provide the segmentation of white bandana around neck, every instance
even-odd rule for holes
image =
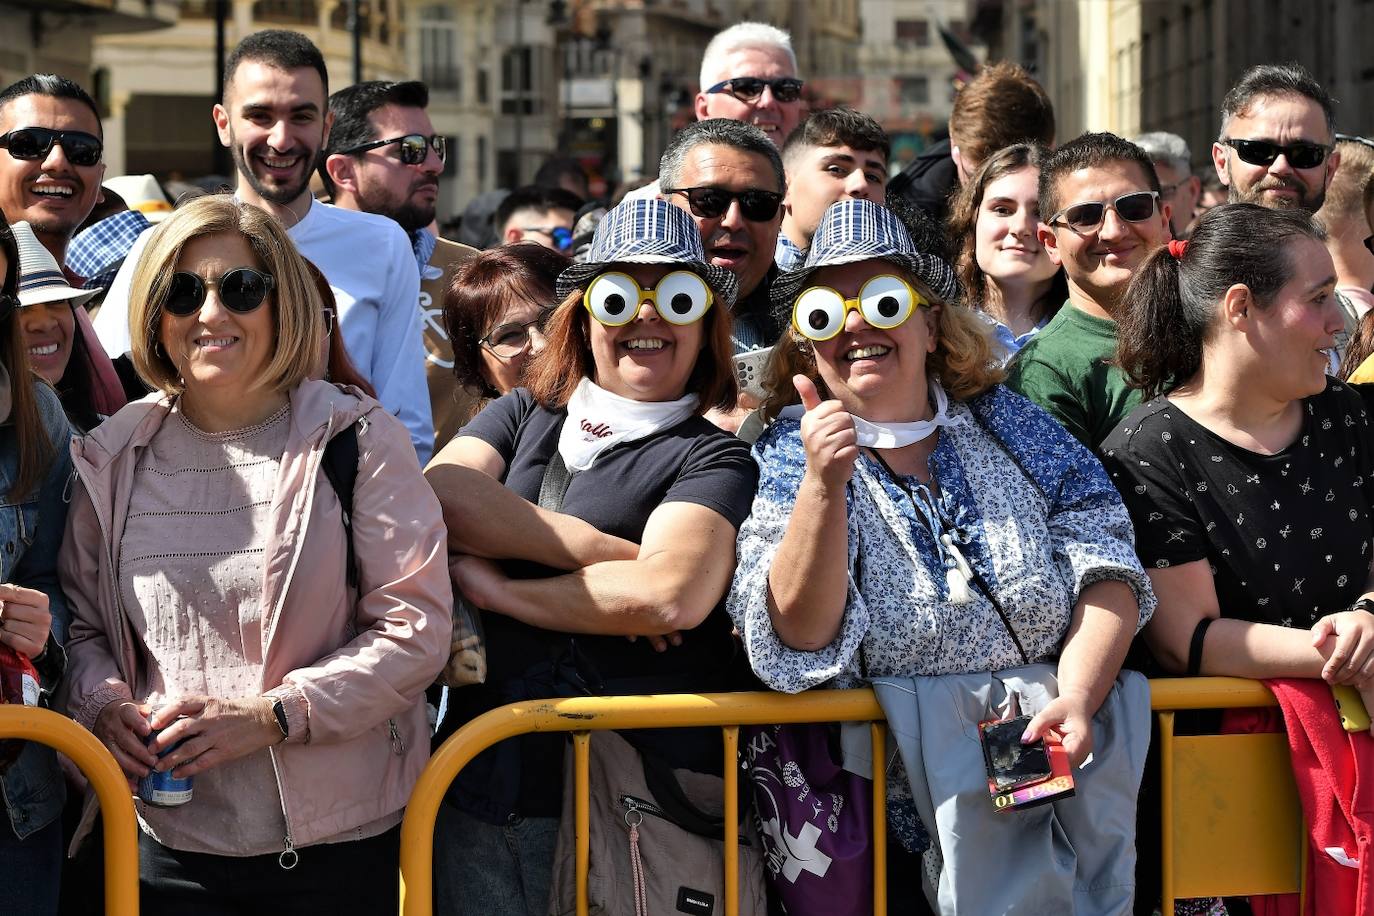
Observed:
[[[951,417],[948,413],[948,398],[939,382],[933,378],[927,378],[927,384],[930,396],[934,403],[934,415],[931,419],[908,422],[877,422],[869,421],[855,414],[851,414],[855,424],[857,444],[861,447],[876,449],[895,449],[904,447],[923,440],[934,434],[939,427],[961,425],[961,417]],[[801,405],[791,405],[782,410],[778,416],[792,419],[800,419],[805,412]]]
[[[693,393],[673,401],[657,402],[640,402],[607,391],[584,377],[567,404],[567,417],[560,431],[558,449],[567,467],[574,471],[587,470],[604,450],[617,443],[637,440],[674,426],[693,415],[700,399]]]

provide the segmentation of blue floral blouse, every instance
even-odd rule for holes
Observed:
[[[739,532],[737,569],[727,604],[758,677],[777,691],[797,692],[834,680],[836,687],[854,686],[861,678],[1002,670],[1023,662],[995,607],[975,587],[973,602],[959,606],[949,601],[945,552],[909,498],[866,453],[862,452],[847,492],[849,589],[841,628],[833,643],[817,651],[801,651],[785,646],[773,629],[767,608],[767,577],[790,518],[806,462],[799,420],[779,419],[764,432],[754,449],[762,473],[751,514]],[[982,577],[1009,618],[1031,662],[1054,659],[1059,653],[1078,596],[1086,586],[1108,578],[1128,582],[1140,605],[1139,627],[1149,620],[1156,601],[1136,554],[1130,517],[1098,460],[1036,404],[999,386],[967,402],[951,402],[949,412],[955,423],[943,428],[930,462],[941,493],[937,502],[967,560]],[[906,479],[908,487],[921,487],[915,478]]]

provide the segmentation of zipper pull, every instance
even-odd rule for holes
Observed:
[[[294,842],[288,825],[285,835],[285,849],[279,856],[279,866],[284,870],[288,871],[295,868],[299,861],[299,855],[294,846]]]
[[[405,750],[405,746],[394,719],[388,719],[388,727],[391,744],[394,753],[398,756],[402,756]]]

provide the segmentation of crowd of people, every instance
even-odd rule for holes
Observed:
[[[847,771],[889,766],[890,900],[905,913],[1150,913],[1158,902],[1158,852],[1136,830],[1152,819],[1148,676],[1213,674],[1346,688],[1374,710],[1374,449],[1363,381],[1374,379],[1374,141],[1337,132],[1334,100],[1296,63],[1252,66],[1226,95],[1206,178],[1176,134],[1056,136],[1052,100],[1022,67],[989,63],[957,94],[947,140],[898,172],[882,125],[850,107],[809,111],[787,32],[745,22],[717,34],[703,54],[695,121],[670,139],[654,181],[593,201],[577,163],[555,157],[531,185],[469,207],[458,242],[437,232],[435,204],[447,154],[421,82],[364,82],[332,93],[321,52],[299,32],[250,34],[229,54],[212,120],[238,171],[236,190],[165,199],[155,181],[104,181],[100,109],[71,79],[35,73],[0,91],[0,540],[0,665],[31,664],[39,701],[70,716],[106,746],[137,796],[141,909],[148,914],[391,913],[398,899],[399,821],[432,748],[488,709],[561,696],[875,687],[893,736],[892,760],[871,760],[840,732],[823,743]],[[532,916],[564,912],[565,738],[536,732],[483,750],[447,790],[435,834],[435,912]],[[28,742],[0,755],[0,913],[79,915],[100,901],[94,797],[49,748]],[[1016,745],[1066,760],[1076,796],[1010,815],[992,804],[1002,774],[984,728],[1017,721]],[[717,730],[653,729],[624,735],[645,763],[720,777],[723,751]],[[1358,869],[1321,866],[1360,858],[1323,827],[1311,840],[1328,912],[1348,912]],[[475,607],[485,665],[476,683],[436,688]],[[144,786],[184,778],[195,788],[174,804]],[[1198,900],[1181,911],[1246,913],[1245,901]],[[1293,728],[1342,731],[1336,704]]]

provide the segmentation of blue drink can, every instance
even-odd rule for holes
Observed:
[[[187,803],[192,799],[193,789],[193,777],[176,778],[172,775],[172,771],[161,772],[153,770],[138,781],[138,797],[148,804],[160,807],[176,807]],[[183,741],[163,751],[158,757],[165,757],[181,746]],[[150,744],[160,732],[153,732],[147,740]]]

